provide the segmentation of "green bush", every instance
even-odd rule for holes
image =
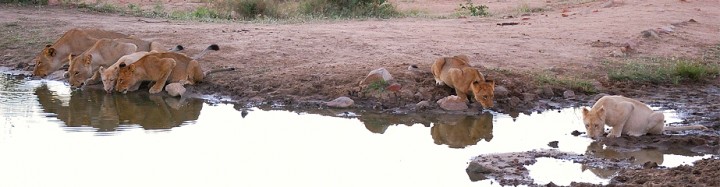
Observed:
[[[651,58],[647,59],[633,60],[624,64],[619,67],[610,67],[608,73],[608,78],[613,81],[622,81],[640,83],[652,83],[654,84],[669,83],[677,84],[683,81],[701,81],[705,79],[714,77],[720,74],[720,68],[717,64],[709,63],[704,63],[692,60],[680,59],[675,60],[660,58]]]
[[[310,0],[303,2],[300,6],[300,11],[306,15],[326,17],[332,17],[336,18],[341,17],[371,17],[386,18],[398,16],[399,12],[390,3],[385,0]]]
[[[458,6],[460,6],[459,10],[462,11],[464,10],[468,12],[470,16],[488,16],[489,14],[488,10],[487,12],[488,7],[484,5],[476,6],[470,1],[469,1],[465,4],[461,4]]]
[[[217,9],[223,10],[232,17],[235,18],[235,17],[244,19],[249,20],[251,19],[268,17],[273,18],[281,18],[280,14],[278,14],[277,9],[278,2],[274,2],[271,0],[223,0],[214,3]],[[234,16],[229,12],[234,12],[235,14]]]

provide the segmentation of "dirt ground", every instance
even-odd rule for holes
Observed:
[[[396,0],[391,2],[404,12],[415,11],[429,16],[375,20],[312,20],[304,23],[248,22],[201,22],[144,18],[89,12],[61,6],[27,7],[0,5],[0,29],[2,36],[0,43],[0,66],[27,69],[33,66],[32,59],[44,45],[51,43],[65,31],[72,28],[98,28],[129,34],[170,45],[183,44],[188,54],[195,54],[210,44],[220,44],[221,51],[207,55],[201,60],[202,68],[237,67],[235,72],[215,74],[202,84],[188,87],[191,93],[213,95],[220,99],[248,105],[280,105],[303,108],[325,108],[324,102],[342,96],[350,97],[356,102],[351,108],[395,113],[444,113],[433,102],[450,94],[450,89],[436,85],[429,71],[431,63],[439,57],[467,54],[472,64],[509,91],[507,95],[496,97],[496,112],[529,112],[569,106],[590,106],[597,95],[577,92],[575,97],[562,97],[569,88],[538,86],[531,75],[541,73],[594,80],[592,85],[602,93],[631,96],[652,104],[679,111],[686,119],[679,124],[701,124],[713,128],[712,132],[677,136],[687,138],[716,139],[720,126],[720,79],[702,84],[674,87],[650,85],[620,85],[608,83],[603,67],[603,61],[642,57],[702,57],[709,49],[720,43],[720,4],[714,1],[692,0],[554,0],[544,1],[498,0],[474,3],[488,5],[492,17],[457,17],[456,8],[466,1]],[[379,68],[386,68],[402,88],[396,92],[368,92],[357,85],[369,72]],[[191,1],[170,1],[167,7],[187,8],[203,4]],[[663,30],[657,37],[644,38],[640,32],[648,29]],[[150,7],[155,2],[130,0],[109,2],[122,3],[133,2]],[[479,114],[480,106],[474,102],[470,109],[459,113]],[[429,101],[430,107],[415,107],[420,101]],[[537,12],[520,11],[522,7],[542,9]],[[646,172],[665,173],[669,170],[650,169]]]

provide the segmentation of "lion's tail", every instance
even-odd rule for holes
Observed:
[[[691,125],[687,126],[665,126],[664,129],[666,131],[677,131],[694,130],[708,130],[708,128],[704,126],[700,125]]]
[[[204,75],[207,76],[211,74],[222,72],[231,71],[233,71],[237,68],[232,67],[230,68],[224,68],[208,70],[209,71],[204,72]]]
[[[216,44],[212,44],[205,49],[199,53],[192,57],[192,59],[196,60],[201,58],[206,54],[211,51],[218,51],[220,49],[218,45]]]

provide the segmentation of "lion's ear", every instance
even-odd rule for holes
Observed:
[[[102,74],[105,69],[104,66],[99,66],[98,71],[100,71],[98,72]]]
[[[604,120],[606,115],[605,114],[604,106],[601,106],[598,110],[597,114],[600,119],[603,120]]]
[[[48,44],[44,47],[46,48],[50,48],[51,46],[51,44]]]
[[[85,56],[84,59],[84,63],[87,67],[88,66],[91,64],[92,60],[92,56],[93,55],[89,54]]]
[[[69,54],[68,56],[68,60],[71,66],[72,66],[73,57],[72,54]]]
[[[48,47],[47,54],[48,56],[53,57],[54,57],[56,53],[54,52],[56,52],[54,48],[50,47],[49,49]]]
[[[583,107],[582,113],[584,118],[585,117],[588,116],[590,112],[587,108]]]
[[[134,72],[135,70],[135,65],[134,64],[130,64],[129,66],[128,64],[128,67],[130,71],[130,72]]]

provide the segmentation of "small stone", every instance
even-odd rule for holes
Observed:
[[[558,143],[560,142],[556,141],[552,141],[548,143],[548,147],[549,146],[553,148],[558,148]]]
[[[398,92],[402,87],[401,85],[397,83],[394,83],[386,87],[386,91],[387,90],[394,92]]]
[[[430,107],[430,102],[426,101],[422,101],[416,104],[416,109],[421,110],[426,109]]]
[[[165,86],[165,90],[169,95],[173,97],[182,96],[186,91],[186,90],[183,85],[184,84],[178,83],[171,83]]]
[[[575,97],[575,93],[571,90],[567,90],[563,92],[563,97],[567,99],[571,99]]]
[[[614,51],[610,52],[610,57],[625,57],[626,55],[625,53],[621,52],[623,50],[617,51],[619,50],[612,50]]]
[[[519,105],[520,103],[521,105],[522,100],[517,97],[514,96],[510,98],[509,101],[510,106],[515,107]]]
[[[524,93],[522,94],[523,96],[523,101],[528,102],[530,102],[534,100],[536,96],[535,94],[528,93]]]
[[[497,97],[504,97],[508,95],[509,94],[509,90],[508,90],[503,86],[498,86],[496,87],[495,87],[494,91],[494,95]]]
[[[464,110],[468,109],[466,102],[461,99],[461,98],[457,96],[452,95],[447,97],[446,97],[439,100],[437,102],[443,110],[444,109],[450,111]]]
[[[646,38],[653,38],[657,39],[660,38],[658,34],[655,30],[651,29],[647,29],[649,30],[645,30],[641,32],[642,36]]]
[[[574,136],[578,136],[582,134],[584,133],[582,132],[580,132],[576,130],[575,130],[570,134]]]
[[[369,73],[364,80],[360,82],[360,85],[368,85],[373,83],[377,81],[383,80],[387,82],[388,81],[392,80],[393,78],[389,71],[384,68],[381,68],[374,70]]]
[[[345,108],[350,106],[354,104],[354,102],[352,99],[343,96],[335,99],[329,102],[326,102],[326,105],[330,107]]]
[[[658,164],[656,162],[648,161],[649,162],[645,162],[643,165],[643,168],[646,169],[654,168],[658,167]]]

